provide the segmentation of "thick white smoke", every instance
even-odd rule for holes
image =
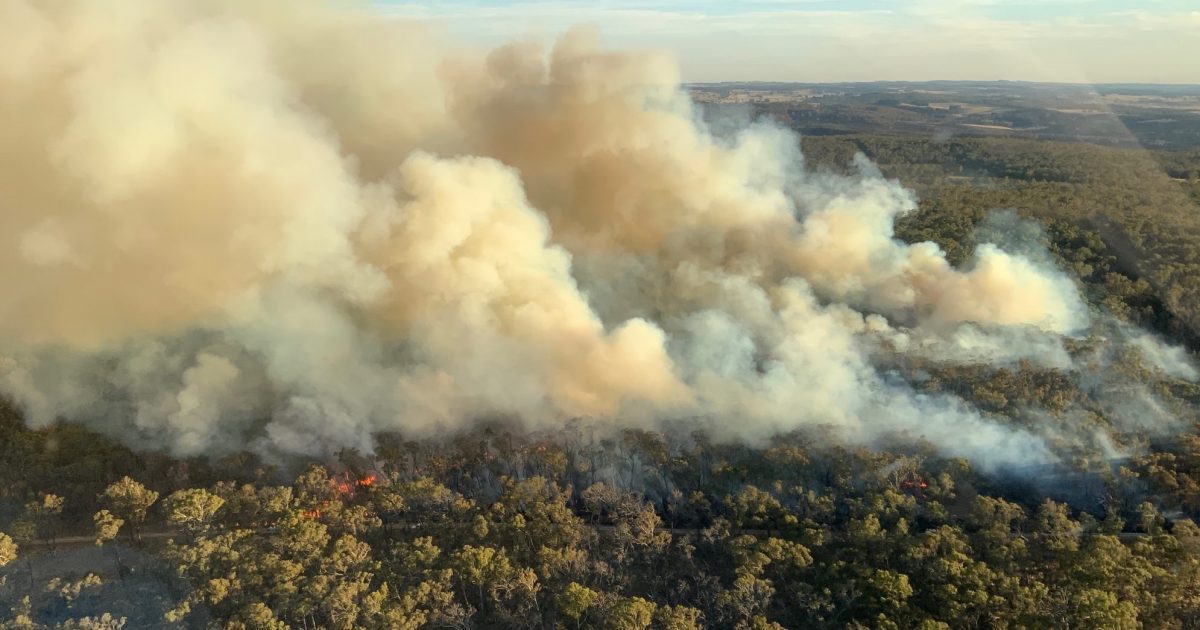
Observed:
[[[913,343],[942,358],[967,360],[1003,350],[1009,359],[1062,352],[1058,336],[1088,326],[1088,314],[1071,281],[1043,261],[1002,246],[982,245],[966,270],[953,269],[935,244],[901,244],[891,232],[896,217],[915,208],[913,195],[862,162],[859,177],[807,172],[795,136],[772,126],[751,125],[727,137],[710,133],[679,86],[676,65],[664,56],[605,52],[584,32],[567,33],[548,53],[530,43],[507,46],[481,59],[436,43],[415,26],[340,3],[251,0],[141,0],[122,2],[0,0],[0,239],[0,350],[0,390],[23,407],[31,424],[80,421],[135,444],[187,455],[255,447],[265,452],[316,453],[341,445],[370,449],[372,434],[389,429],[424,435],[498,415],[545,427],[579,415],[642,424],[691,416],[729,437],[756,438],[806,425],[830,424],[854,441],[909,434],[990,466],[1051,460],[1041,438],[992,423],[956,399],[921,396],[879,372],[870,359],[881,337]]]

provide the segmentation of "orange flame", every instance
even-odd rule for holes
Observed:
[[[336,482],[335,487],[338,494],[344,497],[349,497],[353,495],[358,488],[366,488],[374,486],[378,480],[374,473],[369,473],[366,475],[352,480],[347,474],[343,480]]]

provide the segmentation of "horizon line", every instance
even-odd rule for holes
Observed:
[[[783,85],[860,85],[883,84],[919,84],[942,83],[970,83],[983,84],[1006,83],[1051,86],[1136,86],[1159,87],[1192,87],[1200,89],[1200,83],[1188,82],[1159,82],[1125,81],[1086,82],[1025,80],[1021,79],[931,79],[925,80],[893,79],[880,79],[876,80],[814,81],[793,80],[789,81],[773,80],[734,80],[712,81],[682,81],[680,86],[706,86],[744,84]]]

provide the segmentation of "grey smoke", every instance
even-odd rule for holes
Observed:
[[[934,243],[905,244],[893,237],[894,220],[917,207],[914,196],[861,158],[851,177],[806,171],[795,135],[768,124],[722,125],[715,135],[681,91],[674,61],[660,55],[605,51],[585,31],[568,32],[550,51],[523,42],[478,57],[434,41],[417,26],[332,2],[136,0],[117,11],[81,0],[49,4],[10,0],[0,26],[9,51],[0,59],[1,231],[11,247],[0,249],[0,391],[21,405],[31,426],[77,421],[133,445],[192,456],[241,450],[316,455],[345,446],[368,450],[380,430],[424,437],[499,415],[543,429],[583,416],[611,426],[660,426],[686,417],[728,439],[762,440],[797,427],[829,426],[845,440],[870,444],[899,435],[926,441],[988,469],[1056,460],[1046,435],[985,416],[954,396],[922,394],[876,367],[882,349],[946,361],[1006,364],[1026,358],[1057,369],[1069,365],[1062,338],[1086,330],[1092,320],[1071,279],[1039,248],[998,233],[964,269],[954,269]],[[1185,356],[1135,338],[1159,370],[1195,377]]]

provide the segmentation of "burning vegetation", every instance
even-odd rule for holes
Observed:
[[[606,50],[588,31],[569,31],[549,48],[518,42],[484,54],[446,48],[417,25],[328,1],[131,0],[118,10],[83,1],[0,0],[0,171],[0,287],[0,600],[0,627],[135,627],[322,628],[992,628],[1200,628],[1200,450],[1195,435],[1199,377],[1186,345],[1189,299],[1171,284],[1196,257],[1180,246],[1149,255],[1102,221],[1068,215],[1076,192],[1142,230],[1157,223],[1145,208],[1192,203],[1177,181],[1158,189],[1141,165],[1127,191],[1101,188],[1088,168],[1028,182],[1037,202],[1020,197],[1019,171],[1042,176],[1045,156],[1023,163],[1030,146],[955,140],[920,145],[1005,174],[975,189],[959,171],[930,182],[880,170],[924,174],[938,162],[894,137],[810,140],[769,121],[735,121],[691,103],[672,61],[655,54]],[[50,551],[80,552],[89,547],[91,572],[39,584]]]

